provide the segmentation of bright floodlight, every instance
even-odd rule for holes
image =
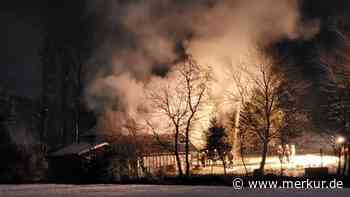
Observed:
[[[338,138],[337,136],[336,142],[339,144],[343,144],[345,142],[345,138],[343,136],[339,136]]]

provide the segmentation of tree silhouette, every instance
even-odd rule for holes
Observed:
[[[232,144],[231,146],[230,141],[225,128],[218,122],[217,118],[213,118],[210,122],[210,126],[207,133],[207,143],[206,148],[208,152],[210,158],[214,158],[218,155],[223,164],[224,169],[224,173],[226,176],[226,158],[228,154],[230,154],[231,148],[232,150]]]

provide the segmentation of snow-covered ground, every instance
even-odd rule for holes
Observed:
[[[52,185],[0,185],[0,197],[101,197],[135,197],[139,196],[160,197],[175,197],[179,196],[194,197],[240,197],[242,196],[247,197],[256,197],[260,196],[273,197],[277,196],[292,197],[296,197],[300,196],[305,197],[311,196],[324,197],[335,197],[350,196],[350,189],[324,190],[276,190],[271,189],[259,190],[248,189],[240,190],[235,190],[230,187],[208,186],[177,186],[155,185],[85,185],[81,186],[75,185]]]
[[[159,197],[165,196],[169,197],[182,196],[186,196],[190,197],[195,196],[206,197],[213,196],[218,197],[235,196],[240,197],[242,196],[247,197],[264,196],[268,197],[281,196],[292,197],[301,196],[305,197],[309,196],[326,197],[335,197],[350,196],[350,189],[320,190],[295,190],[291,189],[287,190],[278,189],[251,189],[235,190],[231,187],[209,186],[179,186],[157,185],[57,185],[53,184],[41,185],[35,184],[37,185],[0,185],[0,197],[96,197],[100,196],[107,197],[117,196],[130,197],[142,196]],[[293,158],[290,163],[284,165],[283,167],[291,172],[297,172],[305,167],[327,166],[334,170],[338,161],[336,156],[327,156],[321,157],[317,155],[300,155]],[[267,169],[271,169],[278,172],[280,165],[278,158],[274,157],[269,157],[267,161]],[[247,159],[248,168],[252,170],[258,167],[260,160],[258,157],[252,157]],[[245,168],[240,164],[236,164],[231,168],[227,170],[230,172],[239,173],[239,172],[243,173]],[[201,169],[199,173],[207,174],[211,174],[211,167],[205,167],[207,168]],[[222,167],[218,166],[213,168],[213,173],[222,173],[223,171]]]

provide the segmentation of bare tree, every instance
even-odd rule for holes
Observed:
[[[195,121],[198,120],[196,116],[201,109],[200,109],[205,102],[205,95],[208,89],[208,85],[210,78],[209,71],[203,70],[197,62],[190,57],[186,63],[181,65],[180,70],[181,76],[184,78],[186,94],[187,99],[186,100],[189,110],[188,116],[185,121],[185,141],[186,163],[186,175],[188,176],[190,172],[189,153],[189,144],[190,130]]]
[[[166,117],[170,122],[169,126],[171,127],[174,132],[174,148],[180,177],[183,173],[181,166],[181,163],[178,152],[180,135],[185,135],[185,150],[186,176],[190,175],[189,147],[190,141],[191,129],[200,118],[198,115],[201,109],[205,103],[210,77],[208,69],[202,67],[193,59],[190,56],[187,60],[177,66],[174,71],[176,75],[175,79],[169,83],[164,85],[159,89],[151,91],[150,96],[153,108],[159,113],[160,117]]]
[[[152,108],[156,110],[155,116],[153,113],[153,119],[157,116],[156,118],[166,117],[170,122],[171,128],[174,135],[174,151],[176,159],[179,176],[183,176],[181,161],[179,155],[179,141],[180,131],[182,126],[183,120],[187,114],[188,110],[184,100],[185,98],[183,92],[179,89],[174,91],[167,85],[158,90],[151,92],[150,97],[152,100]],[[154,130],[156,129],[152,121],[147,123],[155,134],[159,132]],[[176,98],[176,102],[175,99],[173,99]]]
[[[236,158],[238,158],[238,154],[245,171],[246,176],[249,173],[248,170],[246,163],[245,157],[249,150],[253,149],[253,147],[256,143],[253,142],[254,138],[251,137],[253,136],[250,136],[251,133],[245,131],[245,126],[244,128],[241,124],[240,128],[237,122],[237,117],[236,113],[238,113],[238,111],[234,113],[233,112],[233,116],[231,116],[230,123],[231,127],[234,128],[235,135],[234,137],[233,146],[236,148],[235,153]],[[239,132],[235,131],[238,130]]]
[[[245,132],[246,134],[242,134],[239,136],[254,136],[262,143],[261,160],[259,169],[260,173],[264,171],[269,144],[271,140],[279,136],[282,125],[283,112],[281,110],[278,105],[278,89],[283,79],[282,76],[272,71],[272,62],[268,60],[261,61],[257,67],[253,67],[254,69],[249,70],[244,67],[243,66],[238,74],[233,74],[233,78],[236,86],[236,93],[238,100],[241,104],[241,110],[238,128],[239,128],[239,132]]]
[[[327,103],[324,107],[325,114],[326,120],[329,125],[330,129],[321,131],[324,132],[331,130],[332,131],[327,134],[331,133],[331,135],[335,136],[337,135],[344,136],[349,139],[350,134],[350,80],[347,78],[350,76],[345,76],[343,80],[339,82],[332,87],[329,87],[327,94]],[[349,155],[344,153],[344,157],[345,164],[343,165],[343,169],[339,169],[339,173],[346,173],[346,163],[350,163],[348,160]],[[348,142],[341,146],[347,147],[346,146],[350,147]]]

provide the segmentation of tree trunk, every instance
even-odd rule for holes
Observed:
[[[240,135],[239,142],[240,140],[239,151],[240,157],[245,170],[246,175],[248,175],[248,170],[245,162],[244,153],[244,137],[241,133]],[[238,157],[238,155],[235,156]]]
[[[263,174],[265,166],[267,154],[268,148],[268,141],[266,141],[268,140],[264,141],[263,146],[262,155],[262,159],[260,165],[260,169],[259,167],[260,173],[262,173]]]
[[[242,153],[241,155],[241,160],[245,170],[245,174],[248,175],[248,171],[245,161],[245,159]]]
[[[348,158],[348,154],[346,153],[344,153],[344,161],[343,159],[344,162],[342,168],[343,166],[342,173],[344,175],[346,175],[346,171]],[[344,147],[345,149],[345,146]]]
[[[349,152],[350,148],[350,143],[347,144],[348,150],[347,155],[348,153],[347,160],[347,166],[346,175],[350,175],[350,150]]]
[[[280,176],[283,176],[283,162],[284,161],[280,160]]]
[[[186,131],[185,142],[185,152],[186,168],[186,176],[188,177],[190,174],[190,169],[189,154],[189,130],[187,127]]]
[[[227,172],[226,171],[226,165],[225,156],[222,156],[221,159],[223,163],[224,174],[226,177]]]
[[[179,137],[179,133],[178,129],[176,129],[175,140],[175,154],[178,170],[178,174],[179,176],[183,176],[182,166],[181,165],[181,161],[179,156],[178,147]]]
[[[342,160],[341,155],[341,150],[342,152],[341,148],[342,147],[338,148],[338,162],[337,175],[341,175],[341,158]]]
[[[46,129],[47,115],[47,110],[46,101],[47,100],[41,102],[40,122],[40,133],[39,140],[41,145],[43,145],[45,140],[44,138]],[[42,98],[43,101],[46,98]]]

